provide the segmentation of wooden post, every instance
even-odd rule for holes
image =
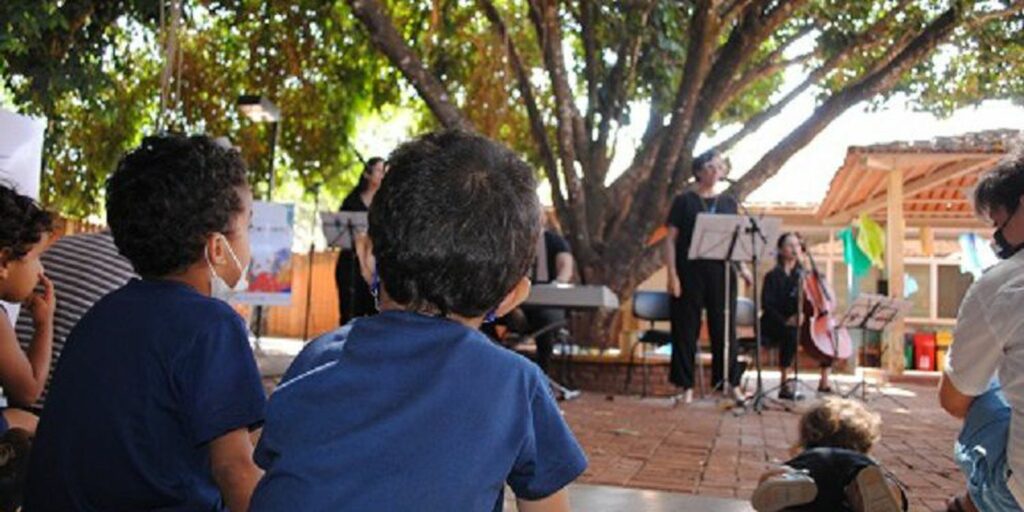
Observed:
[[[922,251],[923,255],[930,258],[934,256],[934,246],[935,240],[933,227],[929,226],[924,226],[920,228],[920,238]]]
[[[902,299],[904,294],[904,253],[905,221],[903,211],[903,170],[898,168],[894,168],[889,171],[889,179],[887,193],[886,265],[887,267],[889,296]],[[901,320],[886,330],[883,346],[882,368],[893,374],[901,374],[905,368],[903,335],[905,330],[904,320]]]

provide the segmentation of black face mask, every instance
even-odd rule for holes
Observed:
[[[1003,233],[1004,228],[1016,213],[1016,208],[1003,224],[995,232],[993,236],[995,244],[996,254],[1000,259],[1008,259],[1012,257],[1020,250],[1024,247],[1024,243],[1015,245],[1011,245]]]

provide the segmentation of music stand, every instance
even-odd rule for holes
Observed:
[[[348,250],[355,252],[356,248],[355,243],[357,234],[365,234],[368,230],[368,212],[340,211],[342,212],[321,212],[322,228],[329,247],[336,247],[343,251]],[[348,296],[349,302],[354,301],[356,293],[355,284],[359,274],[354,263],[349,270],[350,274]],[[354,313],[355,307],[350,309]]]
[[[727,397],[731,396],[732,386],[730,376],[730,346],[735,337],[730,327],[730,321],[733,304],[731,293],[731,268],[735,263],[749,260],[755,263],[766,255],[768,248],[766,243],[758,244],[758,240],[765,240],[770,236],[776,236],[781,226],[781,219],[774,218],[762,219],[761,223],[752,217],[743,215],[701,213],[697,216],[688,254],[689,260],[712,260],[728,262],[724,267],[725,294],[724,303],[723,378],[723,392]],[[755,358],[760,369],[760,330],[756,317],[759,310],[760,298],[755,296],[755,335],[757,346]],[[758,397],[764,394],[759,372],[758,383]],[[740,237],[740,233],[749,233],[751,238]]]
[[[913,305],[910,301],[873,294],[860,294],[850,306],[840,322],[840,326],[849,329],[857,329],[862,332],[861,341],[861,359],[866,363],[866,344],[864,335],[868,332],[882,332],[895,321],[909,313]],[[847,392],[842,394],[843,398],[848,398],[860,391],[860,399],[866,402],[868,385],[863,367],[861,370],[861,380]],[[874,383],[876,390],[880,392],[880,387]],[[880,352],[880,357],[883,352],[884,347]]]

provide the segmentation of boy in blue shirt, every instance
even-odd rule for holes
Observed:
[[[71,332],[56,370],[31,457],[25,504],[26,512],[138,510],[184,511],[247,510],[252,492],[262,473],[253,463],[250,430],[262,424],[265,398],[243,319],[224,301],[234,290],[244,289],[250,253],[248,234],[252,202],[244,165],[237,151],[222,148],[207,137],[172,136],[146,137],[141,146],[124,157],[106,185],[108,221],[117,248],[140,276],[97,302]]]
[[[565,487],[586,469],[585,456],[565,423],[539,368],[519,355],[492,344],[478,329],[485,318],[504,315],[525,299],[531,286],[527,277],[540,231],[536,185],[529,167],[507,149],[483,137],[459,132],[428,134],[397,149],[389,158],[390,169],[369,211],[369,245],[360,248],[361,271],[378,298],[380,315],[358,319],[315,340],[296,358],[268,405],[267,418],[255,459],[266,472],[253,497],[252,510],[354,511],[395,510],[482,512],[501,511],[505,484],[516,494],[520,511],[568,511]]]

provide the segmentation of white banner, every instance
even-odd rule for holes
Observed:
[[[236,302],[254,305],[281,306],[290,306],[292,298],[292,248],[294,236],[294,205],[256,201],[253,205],[253,217],[249,232],[252,251],[252,261],[249,271],[249,291],[236,297]]]
[[[4,183],[12,186],[21,194],[26,195],[38,200],[41,181],[42,153],[46,123],[45,119],[33,118],[0,109],[0,178]],[[20,311],[20,305],[3,303],[13,326]]]

